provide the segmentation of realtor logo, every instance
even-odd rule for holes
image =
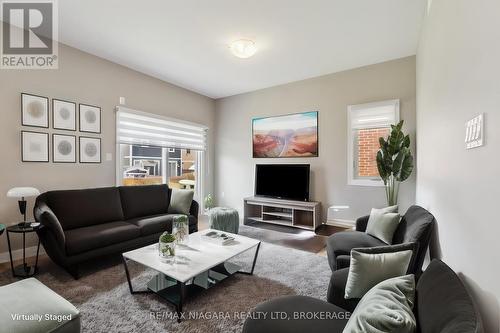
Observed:
[[[58,69],[58,62],[57,49],[58,51],[57,38],[58,29],[57,22],[57,5],[56,0],[33,0],[29,1],[1,0],[2,36],[1,68],[6,69]]]

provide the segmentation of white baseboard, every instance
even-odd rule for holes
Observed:
[[[36,257],[37,246],[34,246],[26,248],[26,258],[32,257]],[[17,250],[12,251],[12,256],[14,261],[18,260],[23,258],[23,249],[19,249]],[[0,253],[0,263],[10,262],[9,252],[8,251],[6,252]],[[39,255],[44,254],[45,254],[45,250],[41,244],[40,247]]]
[[[350,228],[354,229],[355,227],[355,221],[351,220],[335,219],[331,219],[326,222],[327,226],[328,225],[345,228]]]

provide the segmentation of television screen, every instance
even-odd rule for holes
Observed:
[[[268,164],[266,165],[256,165],[255,180],[255,195],[284,199],[304,201],[309,201],[309,189],[310,165],[306,164]]]

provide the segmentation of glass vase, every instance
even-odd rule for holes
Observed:
[[[174,235],[173,235],[169,233],[165,232],[160,236],[159,241],[159,247],[158,245],[159,254],[160,258],[166,262],[174,262],[175,260],[176,239]]]
[[[174,217],[173,221],[172,232],[175,237],[178,244],[187,244],[189,235],[189,228],[188,217],[185,215],[179,215]]]

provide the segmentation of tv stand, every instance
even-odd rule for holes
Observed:
[[[314,231],[321,224],[320,217],[320,210],[321,204],[318,202],[311,202],[288,200],[260,197],[255,197],[244,198],[244,224],[252,221],[282,225]]]

